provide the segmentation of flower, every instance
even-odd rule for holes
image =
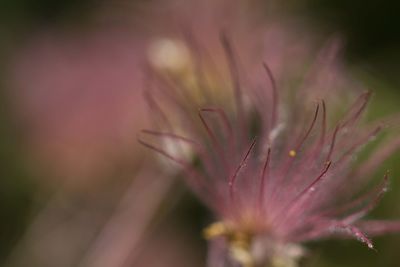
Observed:
[[[210,240],[209,266],[221,266],[221,262],[230,261],[235,267],[239,263],[244,266],[296,266],[298,259],[306,252],[301,245],[308,241],[331,237],[352,237],[374,249],[371,237],[386,232],[400,230],[400,221],[372,221],[363,219],[378,203],[388,188],[389,172],[382,173],[383,180],[376,184],[372,181],[373,174],[384,160],[400,147],[399,139],[391,139],[381,142],[365,161],[357,162],[357,157],[362,149],[386,129],[385,121],[363,122],[363,117],[372,92],[363,90],[363,86],[348,78],[338,56],[341,44],[334,38],[324,47],[310,67],[309,57],[314,46],[295,31],[277,25],[255,28],[234,24],[227,32],[234,34],[233,43],[227,33],[221,33],[219,47],[214,44],[215,27],[207,29],[201,24],[199,37],[191,31],[186,31],[183,37],[164,37],[157,39],[150,45],[145,98],[155,122],[155,130],[143,130],[138,142],[178,164],[173,171],[182,173],[189,187],[213,211],[216,221],[204,230],[204,236]],[[156,144],[149,140],[155,136]],[[222,67],[223,59],[228,63]],[[251,35],[245,32],[251,28]]]
[[[230,40],[223,34],[221,40],[226,55],[231,81],[231,87],[220,80],[224,75],[216,76],[208,73],[207,64],[199,66],[197,55],[192,55],[192,69],[177,73],[156,69],[152,72],[157,85],[146,91],[146,97],[153,114],[157,114],[159,131],[143,130],[143,134],[158,137],[164,142],[161,147],[139,139],[142,144],[177,163],[180,167],[189,186],[214,213],[218,221],[204,230],[206,239],[222,238],[232,259],[246,266],[270,263],[274,266],[295,266],[296,260],[304,251],[297,245],[308,241],[335,236],[346,236],[355,238],[373,249],[373,244],[369,236],[400,229],[400,222],[373,221],[363,220],[364,216],[376,206],[388,187],[388,171],[381,182],[371,187],[368,183],[377,166],[400,146],[399,140],[395,139],[379,147],[366,161],[354,166],[355,158],[366,144],[375,139],[385,127],[383,122],[362,123],[362,117],[372,93],[367,91],[360,94],[334,124],[330,126],[329,109],[335,110],[334,115],[338,113],[333,103],[348,93],[337,86],[325,94],[325,99],[315,99],[313,106],[308,100],[324,91],[318,81],[327,80],[325,75],[333,76],[343,86],[352,86],[337,66],[335,55],[325,62],[329,65],[312,69],[310,78],[300,85],[285,88],[280,87],[281,81],[277,81],[268,64],[264,62],[265,80],[263,88],[249,86],[251,82],[242,82],[243,75]],[[324,51],[319,58],[325,59],[338,46],[334,45]],[[233,88],[232,98],[223,87]],[[169,149],[166,143],[175,145],[174,153]]]

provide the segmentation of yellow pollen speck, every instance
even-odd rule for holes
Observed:
[[[230,231],[224,222],[217,222],[212,224],[205,229],[204,228],[203,234],[206,239],[211,239],[215,237],[222,236],[226,235],[230,233]]]
[[[290,150],[289,153],[290,158],[291,157],[295,157],[297,153],[296,152],[295,150]]]

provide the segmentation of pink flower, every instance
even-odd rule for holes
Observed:
[[[262,83],[256,72],[243,68],[231,41],[223,34],[221,40],[227,62],[227,69],[216,74],[215,64],[198,48],[196,40],[190,39],[188,44],[189,54],[187,64],[177,72],[158,68],[149,72],[149,87],[145,95],[160,130],[143,130],[144,135],[158,137],[162,145],[155,145],[148,141],[139,140],[142,144],[177,163],[180,167],[189,186],[214,213],[218,221],[205,230],[205,237],[212,239],[221,237],[233,259],[245,266],[253,266],[260,263],[280,261],[294,261],[301,253],[296,245],[293,254],[288,246],[333,236],[352,237],[373,248],[370,237],[384,232],[400,230],[400,222],[370,221],[363,219],[377,204],[387,190],[389,173],[382,174],[383,178],[377,185],[370,186],[373,171],[394,151],[400,146],[399,138],[383,144],[370,154],[367,160],[355,166],[354,162],[361,149],[385,129],[382,122],[361,123],[371,92],[364,92],[354,99],[344,112],[340,110],[353,89],[360,86],[348,80],[339,66],[336,55],[337,45],[333,44],[323,51],[302,82],[295,81],[293,72],[283,72],[277,78],[267,63],[258,66],[265,71]],[[334,124],[330,115],[341,116]],[[210,261],[214,264],[222,257],[216,257]],[[240,51],[240,56],[245,55],[247,51]],[[231,81],[224,81],[228,74]],[[293,62],[278,62],[289,65]]]

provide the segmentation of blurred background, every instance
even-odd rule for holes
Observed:
[[[201,236],[201,231],[210,221],[210,217],[202,206],[167,169],[160,168],[137,143],[137,132],[150,123],[141,93],[144,83],[141,67],[147,41],[150,37],[171,29],[163,23],[173,9],[172,1],[150,0],[119,0],[111,1],[89,0],[0,0],[0,7],[0,157],[1,161],[0,198],[0,266],[60,267],[67,266],[205,266],[206,243]],[[320,39],[339,34],[344,41],[344,54],[346,62],[354,75],[375,92],[370,109],[370,117],[376,117],[400,111],[400,1],[345,0],[257,1],[246,1],[250,13],[254,4],[261,18],[294,18],[317,33]],[[398,251],[400,234],[375,239],[377,254],[355,241],[327,241],[309,245],[314,254],[305,260],[305,266],[400,266]],[[382,166],[382,170],[390,169],[392,178],[391,189],[372,216],[383,218],[400,218],[400,154],[398,153]]]

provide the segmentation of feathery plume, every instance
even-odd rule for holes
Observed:
[[[371,155],[369,160],[355,167],[354,160],[362,148],[382,132],[384,125],[378,123],[363,124],[362,119],[371,96],[371,91],[362,92],[346,109],[335,124],[331,114],[338,115],[337,103],[350,95],[340,88],[360,87],[348,81],[337,64],[338,42],[333,42],[324,49],[301,83],[297,84],[287,79],[292,74],[276,76],[267,62],[259,65],[264,72],[263,83],[249,70],[245,69],[228,34],[222,33],[220,38],[227,64],[226,69],[216,71],[214,62],[198,48],[198,41],[191,37],[187,40],[184,52],[186,63],[182,64],[181,57],[176,69],[172,63],[162,70],[156,65],[150,66],[148,73],[152,84],[145,92],[146,98],[157,122],[158,131],[145,130],[140,140],[142,144],[177,163],[184,175],[189,186],[213,212],[218,221],[204,230],[204,236],[211,240],[210,265],[217,266],[223,255],[228,255],[229,260],[245,266],[296,266],[297,259],[305,252],[301,245],[308,241],[337,236],[354,238],[374,249],[370,236],[400,230],[400,222],[371,221],[362,219],[377,205],[388,187],[389,172],[385,173],[381,182],[370,189],[371,174],[380,162],[394,151],[386,148]],[[158,145],[144,139],[148,137],[156,137],[163,142]]]

